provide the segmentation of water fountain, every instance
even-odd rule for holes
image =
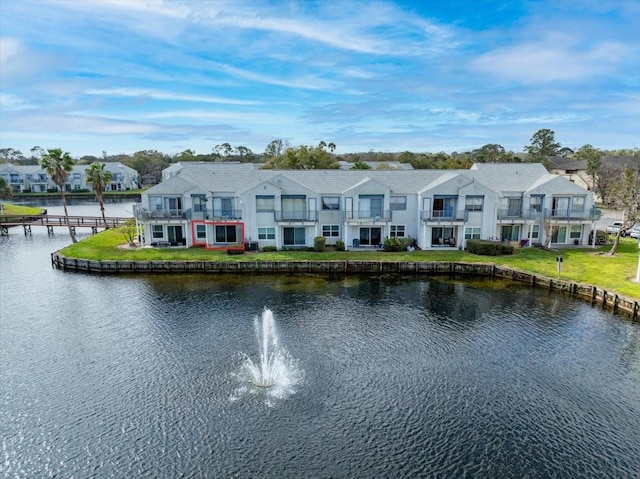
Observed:
[[[254,326],[259,348],[259,361],[255,362],[247,356],[243,364],[243,370],[246,374],[246,378],[251,384],[260,388],[273,388],[275,395],[289,394],[295,392],[293,388],[301,378],[301,372],[297,366],[296,362],[280,344],[272,311],[265,308],[260,319],[257,315],[254,319]]]

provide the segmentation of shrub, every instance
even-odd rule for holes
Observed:
[[[277,252],[278,250],[276,246],[274,245],[266,245],[268,246],[264,246],[262,249],[263,252]]]
[[[406,251],[410,245],[415,247],[415,240],[411,237],[402,238],[394,237],[389,237],[384,240],[383,248],[385,252],[395,252]]]
[[[322,236],[318,236],[314,238],[314,247],[313,249],[317,252],[324,252],[325,250],[326,239]]]
[[[244,249],[239,249],[235,248],[237,249],[227,249],[227,254],[230,255],[240,255],[245,253]]]
[[[345,245],[344,241],[340,240],[337,240],[335,244],[335,247],[336,251],[345,251]]]
[[[504,244],[497,241],[493,241],[477,239],[469,239],[466,244],[466,248],[469,253],[480,255],[496,256],[501,255],[511,255],[514,251],[514,247],[510,244]]]

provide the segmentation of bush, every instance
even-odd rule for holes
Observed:
[[[230,255],[241,255],[245,253],[244,248],[242,249],[227,249],[227,254]]]
[[[480,255],[496,256],[501,255],[511,255],[514,251],[514,247],[510,244],[501,243],[503,242],[475,239],[469,239],[466,244],[466,248],[469,253]]]
[[[344,241],[340,240],[338,240],[337,242],[336,240],[335,247],[336,251],[345,251],[345,245]]]
[[[314,251],[319,252],[324,252],[325,250],[326,240],[323,236],[318,236],[314,238]]]
[[[383,248],[385,252],[397,252],[406,251],[409,246],[415,247],[416,241],[411,237],[402,238],[394,237],[389,237],[384,240]]]
[[[277,252],[278,250],[276,246],[274,245],[266,245],[268,246],[264,246],[262,249],[263,252]]]

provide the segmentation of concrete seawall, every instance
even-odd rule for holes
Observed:
[[[51,254],[52,266],[60,270],[104,274],[175,273],[218,273],[317,274],[434,275],[438,274],[488,276],[528,283],[533,286],[566,293],[615,312],[621,312],[629,315],[634,322],[640,319],[640,301],[615,294],[594,286],[541,276],[487,263],[443,262],[418,262],[356,261],[352,260],[338,261],[148,261],[102,261],[68,258],[56,252]]]

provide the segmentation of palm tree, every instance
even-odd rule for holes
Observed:
[[[108,227],[105,215],[105,210],[103,198],[103,194],[106,186],[112,179],[112,174],[109,170],[105,170],[105,163],[93,162],[85,172],[86,182],[91,184],[95,194],[96,199],[99,204],[105,226],[107,229]]]
[[[69,220],[65,195],[65,185],[68,174],[73,168],[74,164],[73,160],[68,152],[64,152],[59,148],[49,149],[47,153],[43,154],[40,160],[40,165],[47,173],[51,177],[53,182],[59,187],[66,220],[71,238],[73,243],[77,243],[72,226],[70,225]]]

